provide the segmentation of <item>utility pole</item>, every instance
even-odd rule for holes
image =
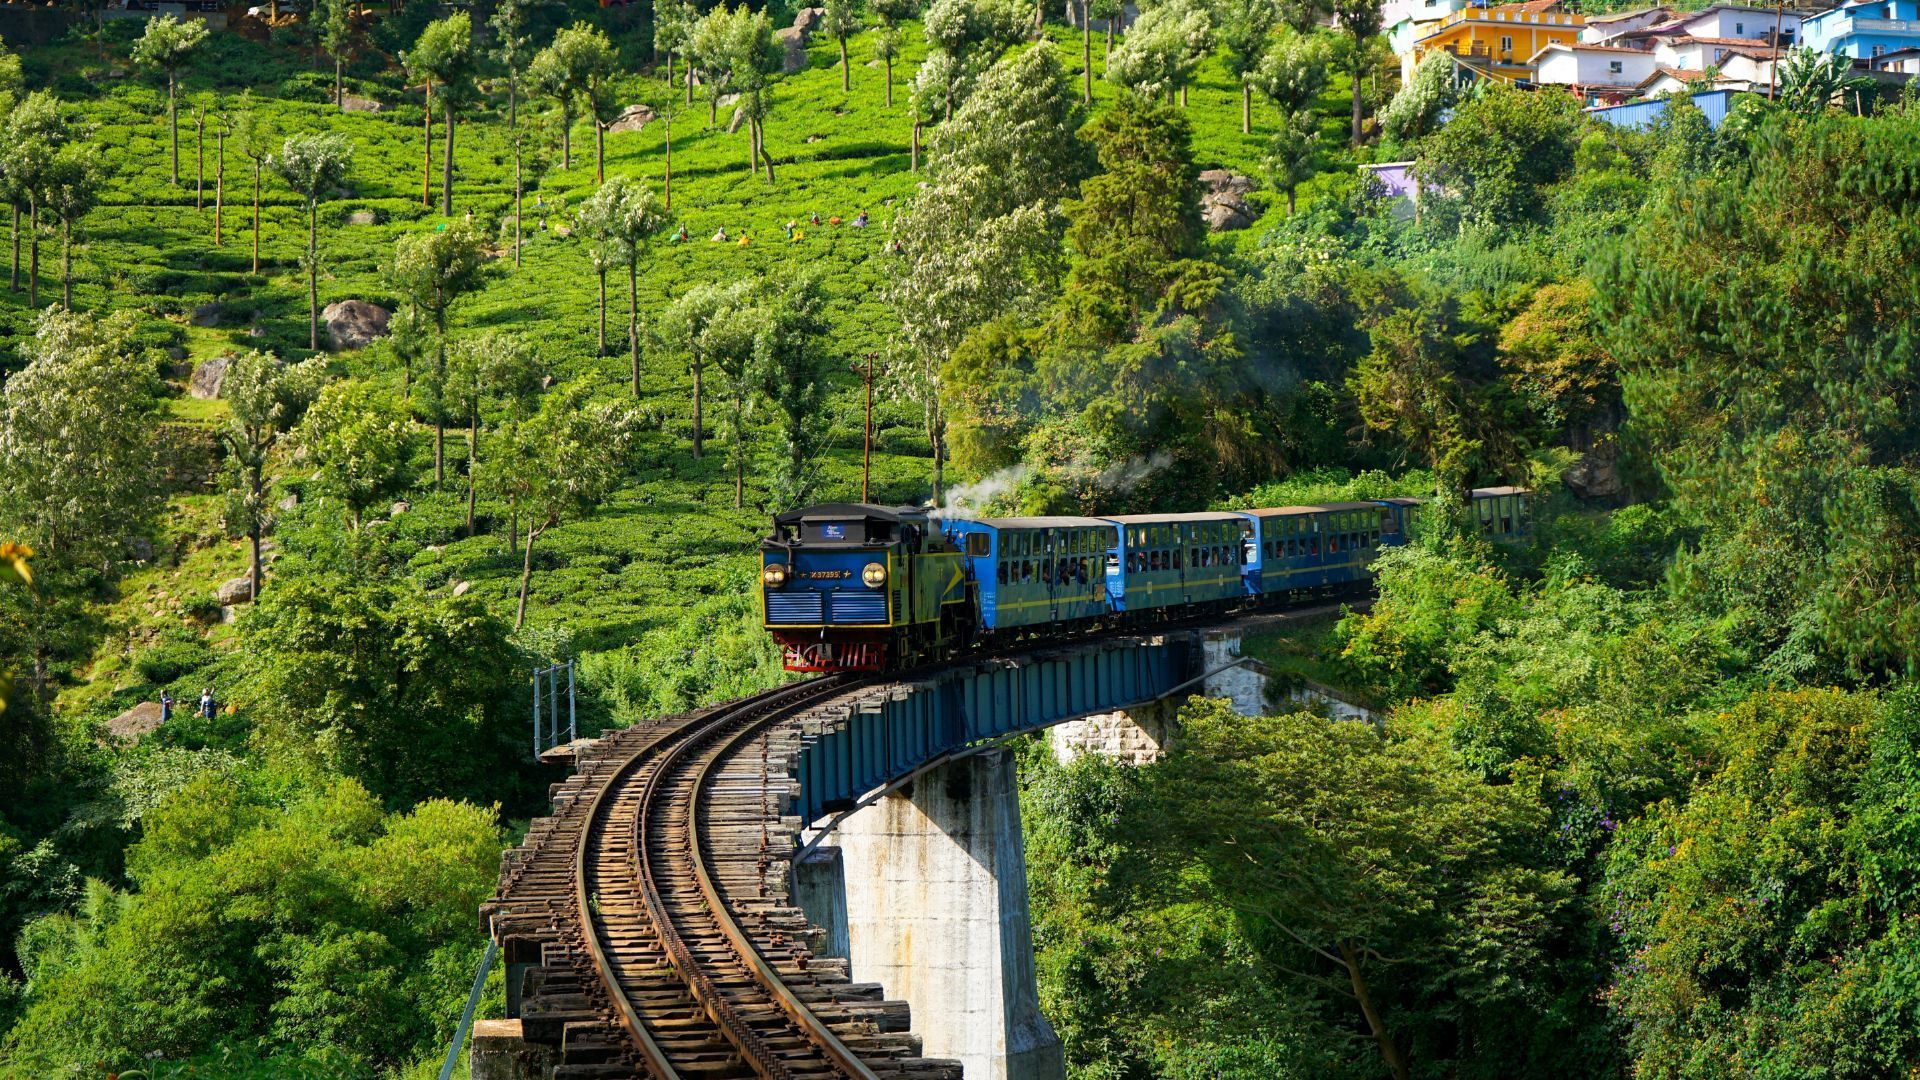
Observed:
[[[849,365],[852,371],[863,376],[865,396],[865,421],[863,431],[863,464],[862,503],[870,502],[870,472],[873,435],[873,385],[875,353],[869,352],[864,355],[864,366],[860,364]]]
[[[1778,0],[1776,12],[1776,23],[1772,40],[1773,54],[1769,67],[1769,88],[1767,98],[1769,102],[1776,100],[1777,67],[1784,54],[1781,45],[1785,0]]]

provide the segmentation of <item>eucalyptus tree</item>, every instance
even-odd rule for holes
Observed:
[[[423,183],[423,205],[431,206],[431,115],[436,86],[441,104],[445,132],[442,213],[449,216],[453,213],[452,188],[456,109],[465,103],[471,94],[475,60],[470,15],[462,10],[432,23],[422,31],[413,48],[404,57],[410,77],[422,81],[426,90]]]
[[[556,388],[544,396],[537,412],[517,427],[484,468],[488,488],[517,514],[525,513],[523,560],[515,625],[524,626],[533,568],[533,551],[537,539],[562,523],[591,516],[612,492],[624,473],[638,420],[631,410],[593,399],[594,384],[582,378]]]
[[[317,236],[317,211],[320,201],[343,182],[353,156],[353,145],[341,134],[328,133],[291,136],[285,140],[280,153],[269,158],[269,166],[307,204],[308,240],[304,264],[307,271],[310,307],[310,349],[318,349],[318,315],[317,278],[319,263]],[[258,230],[256,205],[256,245]]]
[[[359,533],[368,511],[403,487],[410,458],[411,423],[406,413],[390,394],[363,380],[347,379],[333,382],[320,390],[295,433],[295,440],[315,468],[315,476],[321,490],[339,499],[346,509],[350,530]]]
[[[700,71],[709,109],[709,128],[717,122],[718,100],[726,93],[730,66],[729,56],[732,45],[730,33],[733,13],[722,3],[696,20],[690,29],[687,46],[690,69],[688,79],[691,88],[692,69],[696,67]]]
[[[60,227],[61,248],[62,307],[70,310],[72,306],[72,260],[74,231],[79,222],[98,204],[105,177],[97,152],[93,148],[72,144],[58,154],[42,179],[40,199],[45,210]]]
[[[1411,146],[1438,128],[1442,114],[1457,104],[1460,95],[1456,82],[1456,60],[1449,54],[1438,49],[1423,59],[1412,75],[1381,112],[1379,117],[1383,135],[1393,142]]]
[[[764,118],[770,110],[769,97],[772,73],[778,69],[781,55],[773,39],[771,22],[764,11],[754,11],[743,5],[736,8],[716,7],[695,25],[692,46],[702,71],[714,76],[710,90],[710,124],[714,119],[720,94],[731,91],[739,96],[738,111],[748,130],[750,173],[764,163],[768,182],[774,181],[773,161],[765,148]]]
[[[667,59],[667,84],[671,88],[675,82],[675,55],[685,56],[697,14],[692,4],[686,0],[656,0],[654,11],[654,47],[656,51],[665,51]],[[692,88],[691,77],[692,66],[690,59],[688,65],[687,100],[691,103]]]
[[[177,111],[177,83],[179,74],[208,35],[207,27],[199,20],[183,22],[171,14],[148,20],[143,36],[135,42],[132,54],[135,63],[144,68],[164,74],[167,91],[167,108],[171,142],[171,183],[179,185],[179,161]]]
[[[1251,133],[1254,75],[1266,56],[1279,16],[1276,0],[1219,0],[1217,30],[1226,69],[1240,86],[1242,134]]]
[[[396,242],[394,258],[387,275],[390,282],[416,308],[431,320],[435,331],[435,366],[428,384],[429,402],[435,421],[434,462],[436,489],[444,483],[444,435],[446,415],[443,398],[446,377],[448,320],[452,308],[458,300],[478,288],[486,278],[485,242],[472,223],[456,222],[442,229],[406,233]]]
[[[1177,97],[1184,108],[1187,86],[1200,60],[1211,50],[1211,25],[1207,12],[1191,0],[1169,0],[1143,14],[1108,60],[1107,78],[1121,85],[1149,97],[1164,97],[1170,104]]]
[[[1060,272],[1061,204],[1092,170],[1086,144],[1075,135],[1081,108],[1051,45],[1043,41],[992,66],[951,122],[936,129],[930,155],[930,179],[894,219],[882,297],[898,314],[903,361],[891,366],[901,394],[922,406],[926,434],[933,452],[932,486],[937,503],[943,490],[947,424],[939,392],[939,375],[956,347],[977,327],[997,317],[1036,309],[1049,297]]]
[[[0,140],[0,171],[4,171],[12,197],[25,203],[29,254],[28,277],[29,306],[38,308],[39,257],[42,222],[51,175],[58,169],[62,152],[74,136],[57,100],[49,91],[35,91],[22,100],[8,115]]]
[[[1029,26],[1024,5],[1014,0],[933,0],[924,13],[923,30],[932,48],[914,80],[923,97],[931,96],[936,86],[940,88],[943,118],[950,120],[977,72],[991,63],[1001,49],[1022,39]]]
[[[825,0],[822,28],[837,41],[842,71],[843,92],[850,92],[850,66],[847,44],[849,37],[865,28],[858,0]]]
[[[778,415],[778,425],[785,452],[777,477],[775,496],[781,505],[803,505],[810,492],[812,467],[817,455],[821,424],[819,414],[827,390],[830,353],[826,343],[830,325],[826,317],[826,299],[818,270],[805,270],[778,290],[763,288],[764,317],[759,321],[755,350],[755,374],[759,381],[759,391]]]
[[[605,352],[606,295],[605,274],[614,267],[626,268],[629,286],[629,337],[632,393],[640,395],[640,344],[637,272],[648,238],[657,233],[664,221],[657,201],[649,185],[618,175],[601,186],[583,205],[579,220],[594,243],[594,266],[600,278],[600,325],[601,353]]]
[[[691,453],[696,460],[703,458],[705,428],[703,415],[705,370],[710,358],[709,329],[721,314],[749,303],[750,284],[743,280],[724,284],[715,283],[696,285],[667,307],[656,322],[653,333],[668,349],[686,358],[688,372],[692,378],[692,420]]]
[[[516,425],[524,416],[527,402],[538,397],[540,376],[537,354],[516,335],[493,330],[456,342],[449,354],[445,398],[455,415],[463,420],[467,429],[467,488],[465,529],[469,537],[476,532],[476,493],[480,468],[479,429],[483,412],[489,403],[499,401],[506,404]]]
[[[337,110],[344,103],[343,66],[355,47],[355,37],[352,16],[356,0],[315,0],[316,41],[333,60],[333,76],[334,104]]]
[[[519,81],[528,58],[526,53],[532,39],[527,33],[529,0],[497,0],[494,11],[487,22],[495,41],[493,56],[507,72],[509,130],[517,132],[517,116]]]
[[[1272,186],[1286,195],[1288,215],[1295,213],[1297,186],[1314,174],[1317,160],[1319,135],[1317,114],[1308,109],[1284,118],[1279,128],[1269,141],[1262,163]]]
[[[274,505],[267,470],[273,451],[299,422],[326,382],[326,361],[317,357],[291,366],[264,351],[252,350],[230,358],[221,386],[221,397],[229,403],[230,418],[219,436],[228,453],[224,480],[225,520],[230,533],[247,537],[250,547],[249,583],[251,596],[257,600],[262,586],[262,540],[274,523]]]
[[[1327,85],[1328,71],[1328,50],[1324,39],[1316,34],[1299,32],[1287,29],[1275,37],[1251,76],[1251,85],[1275,106],[1283,122],[1304,111],[1310,110]],[[1451,69],[1451,61],[1441,57],[1440,63]]]
[[[1347,54],[1351,92],[1351,143],[1357,148],[1362,142],[1364,103],[1362,88],[1363,78],[1368,62],[1366,42],[1381,32],[1383,19],[1381,0],[1326,0],[1326,9],[1333,17],[1340,30],[1351,38],[1352,49]]]
[[[554,97],[562,113],[563,168],[571,168],[571,130],[580,102],[586,101],[591,111],[594,102],[602,98],[604,86],[613,74],[616,55],[611,42],[604,32],[581,21],[560,31],[549,46],[537,54],[529,68],[529,77],[542,93]],[[601,143],[602,173],[604,151]]]
[[[262,178],[266,165],[273,153],[274,135],[268,120],[255,104],[251,96],[251,90],[243,93],[241,100],[233,115],[233,131],[237,148],[251,162],[252,182],[251,273],[259,273]]]
[[[1089,10],[1092,17],[1101,19],[1104,23],[1105,43],[1103,54],[1103,67],[1109,64],[1114,50],[1116,33],[1120,21],[1124,14],[1124,5],[1122,0],[1090,0]]]
[[[883,61],[886,84],[886,105],[892,109],[894,102],[893,61],[899,56],[901,44],[901,24],[915,16],[920,8],[919,0],[869,0],[869,6],[880,23],[874,39],[875,57]]]
[[[760,382],[757,345],[766,312],[760,307],[752,283],[743,283],[744,287],[729,291],[710,315],[701,339],[705,356],[719,377],[725,405],[718,427],[727,447],[727,457],[734,481],[735,509],[744,508],[744,480],[751,456],[753,429],[752,419]]]

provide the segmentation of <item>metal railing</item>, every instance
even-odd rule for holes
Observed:
[[[575,674],[573,660],[533,670],[533,756],[537,761],[545,751],[563,743],[560,737],[560,682],[564,674],[566,702],[566,742],[577,740]],[[543,685],[548,704],[547,713],[548,721],[544,741],[542,726],[542,707]]]

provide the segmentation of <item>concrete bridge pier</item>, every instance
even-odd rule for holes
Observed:
[[[796,869],[796,897],[832,947],[843,940],[855,981],[881,983],[913,1006],[913,1029],[922,1036],[926,1056],[962,1060],[967,1080],[1064,1080],[1063,1046],[1038,1008],[1015,764],[1009,751],[994,750],[961,759],[924,774],[910,786],[846,817],[831,836],[839,855],[821,849]]]

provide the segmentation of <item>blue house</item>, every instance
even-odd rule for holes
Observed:
[[[1802,43],[1815,50],[1842,54],[1857,60],[1870,60],[1901,49],[1920,46],[1920,0],[1854,0],[1832,10],[1805,17],[1802,24]]]

